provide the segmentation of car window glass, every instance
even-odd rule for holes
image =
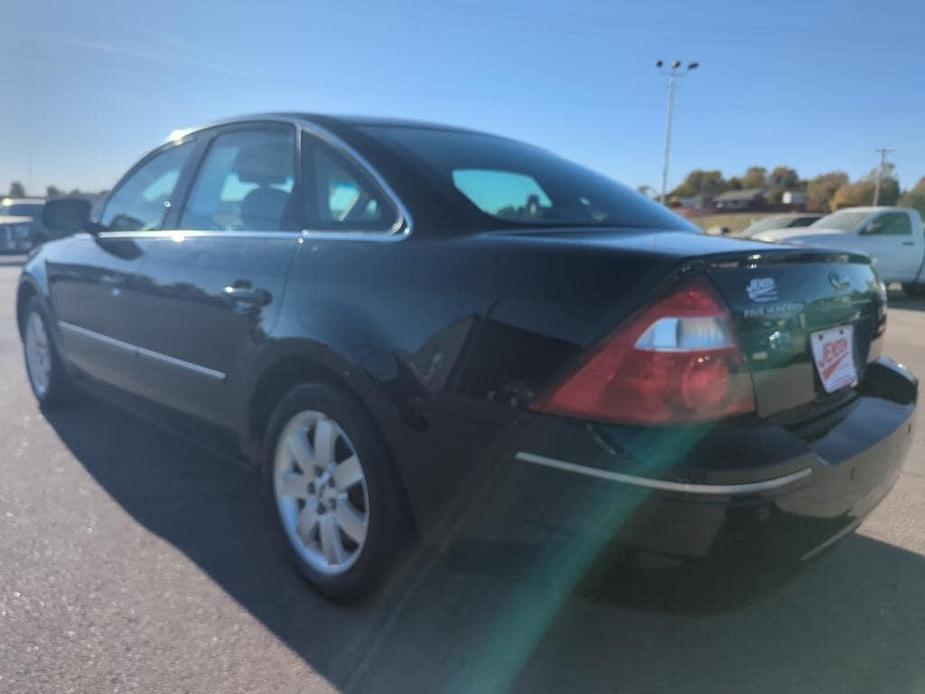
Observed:
[[[878,220],[879,229],[878,233],[882,235],[908,235],[912,233],[911,223],[909,218],[906,214],[900,213],[882,215]]]
[[[863,211],[860,212],[847,210],[848,211],[839,211],[823,217],[812,223],[810,227],[829,229],[850,232],[857,232],[859,228],[863,228],[866,224],[865,220],[869,219],[870,213]]]
[[[546,217],[552,205],[551,200],[537,181],[529,175],[509,171],[482,169],[457,169],[452,172],[453,184],[482,211],[497,217],[518,221],[527,221]]]
[[[542,149],[496,136],[442,128],[414,128],[385,125],[369,125],[362,130],[403,156],[413,158],[431,178],[437,188],[449,193],[465,214],[474,214],[488,229],[497,226],[513,226],[548,227],[586,225],[700,232],[693,226],[662,206],[622,185]],[[492,181],[504,185],[500,191],[490,191]],[[495,196],[502,190],[506,199],[499,201]]]
[[[290,202],[293,193],[295,161],[294,135],[292,131],[276,130],[231,131],[217,136],[210,146],[196,177],[180,221],[180,226],[185,229],[204,230],[249,230],[268,231],[294,229],[299,225],[292,218]]]
[[[398,218],[397,213],[378,187],[354,165],[328,145],[306,135],[303,139],[303,163],[305,180],[310,182],[309,186],[311,193],[308,197],[309,212],[315,225],[324,230],[388,231],[393,228]]]
[[[110,231],[132,231],[156,229],[161,226],[169,203],[184,166],[192,151],[193,143],[187,142],[164,151],[147,160],[126,179],[121,184],[106,204],[100,223]]]
[[[27,216],[37,218],[41,216],[43,205],[39,204],[18,204],[14,203],[10,205],[0,206],[0,216]]]

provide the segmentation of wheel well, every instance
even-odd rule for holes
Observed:
[[[37,293],[33,287],[26,283],[22,283],[18,290],[16,304],[16,311],[17,325],[21,336],[23,329],[23,322],[25,319],[25,311],[28,303]]]
[[[337,371],[307,358],[295,357],[285,359],[271,366],[260,378],[250,400],[248,414],[248,431],[249,441],[245,449],[256,463],[262,464],[264,453],[264,441],[265,431],[274,408],[296,385],[312,382],[323,382],[340,388],[355,398],[358,403],[365,409],[380,430],[386,445],[388,457],[392,462],[393,471],[397,475],[406,508],[411,509],[404,481],[394,461],[393,452],[380,422],[364,399],[345,380]],[[411,522],[415,526],[415,521],[412,516]]]
[[[355,398],[360,405],[364,407],[373,419],[382,428],[376,417],[363,397],[355,391],[337,371],[312,359],[301,357],[290,357],[277,362],[261,375],[251,397],[248,410],[248,438],[262,448],[266,428],[273,410],[292,388],[300,384],[312,382],[323,382],[340,388]]]

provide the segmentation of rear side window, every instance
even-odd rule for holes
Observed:
[[[183,169],[193,149],[193,142],[187,142],[158,153],[147,160],[123,181],[106,204],[101,219],[101,224],[108,229],[114,231],[134,231],[156,229],[162,225],[167,208]]]
[[[295,229],[299,226],[291,202],[293,193],[295,166],[295,143],[293,130],[266,129],[234,131],[218,135],[211,144],[198,171],[180,221],[180,226],[185,229],[234,231],[241,230],[270,231]]]
[[[877,221],[879,224],[879,233],[885,235],[911,235],[912,231],[911,222],[909,216],[903,213],[883,214]]]
[[[320,230],[343,231],[391,231],[398,222],[398,213],[378,186],[357,166],[332,147],[306,133],[303,137],[303,180],[307,191],[306,200],[308,214],[313,226]]]

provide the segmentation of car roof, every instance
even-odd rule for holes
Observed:
[[[304,112],[265,112],[238,116],[219,120],[192,127],[176,129],[169,134],[167,141],[176,140],[198,131],[220,126],[264,120],[300,121],[324,127],[334,125],[350,128],[377,126],[397,127],[485,134],[489,133],[469,128],[419,120],[363,115],[339,115]]]
[[[792,212],[790,213],[779,213],[770,215],[763,219],[791,219],[810,216],[822,216],[821,213],[807,212]],[[757,221],[763,221],[762,219]]]
[[[855,207],[847,207],[837,210],[837,212],[858,212],[871,213],[881,211],[904,211],[908,208],[903,208],[895,206],[857,206]]]

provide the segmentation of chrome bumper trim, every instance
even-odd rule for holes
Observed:
[[[780,477],[756,482],[736,484],[697,484],[654,479],[605,470],[598,468],[580,465],[522,451],[516,454],[515,458],[520,461],[582,475],[650,489],[680,493],[706,495],[737,495],[750,494],[777,489],[791,484],[812,475],[812,469],[808,467]]]

